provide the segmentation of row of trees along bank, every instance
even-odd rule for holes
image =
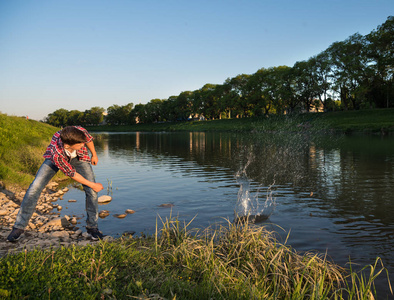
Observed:
[[[383,108],[394,107],[394,17],[390,15],[385,22],[370,33],[364,36],[357,33],[343,41],[334,43],[324,51],[304,61],[296,62],[293,67],[283,66],[260,69],[252,75],[243,74],[228,79],[222,84],[207,84],[198,90],[181,92],[178,96],[172,96],[165,100],[154,99],[145,104],[134,105],[131,103],[123,106],[113,105],[107,108],[106,123],[112,125],[174,121],[203,116],[208,119],[257,116],[273,113],[281,114],[318,109],[326,111],[335,110],[354,110],[366,108]],[[99,124],[103,122],[105,109],[100,107],[94,107],[84,112],[60,109],[48,115],[46,122],[56,126],[76,124]]]

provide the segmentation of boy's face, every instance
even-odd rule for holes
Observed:
[[[82,143],[78,143],[76,144],[71,145],[65,144],[64,143],[64,148],[68,150],[79,150],[86,144]]]

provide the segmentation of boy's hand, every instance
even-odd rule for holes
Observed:
[[[98,159],[97,155],[93,155],[91,158],[91,164],[93,165],[97,165],[98,161]]]
[[[91,188],[96,192],[98,192],[104,189],[103,185],[100,183],[93,182],[86,179],[81,175],[79,173],[75,172],[75,175],[72,177],[71,178],[76,181]]]
[[[103,185],[100,183],[94,183],[91,188],[96,192],[98,193],[99,192],[104,189]]]

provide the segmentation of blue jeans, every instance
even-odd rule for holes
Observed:
[[[15,228],[24,229],[27,225],[31,217],[35,210],[37,203],[42,191],[49,182],[52,179],[59,169],[49,160],[45,160],[39,169],[33,181],[29,187],[24,197],[14,225]],[[87,214],[86,225],[87,228],[98,228],[98,195],[94,190],[84,185],[83,186],[86,196],[86,210]],[[89,181],[95,182],[95,177],[90,163],[83,161],[79,161],[77,157],[71,160],[70,164],[74,166],[77,172]]]

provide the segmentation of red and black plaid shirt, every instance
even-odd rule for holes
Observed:
[[[74,177],[76,171],[74,167],[70,163],[70,157],[68,157],[65,151],[63,143],[60,137],[61,130],[53,135],[51,142],[47,148],[43,156],[46,159],[50,159],[65,175],[70,177]],[[88,153],[87,147],[83,146],[80,150],[77,151],[77,156],[79,160],[89,162],[91,160]],[[90,142],[94,139],[88,132],[87,130],[79,126],[73,126],[84,132],[87,140],[86,143]]]

